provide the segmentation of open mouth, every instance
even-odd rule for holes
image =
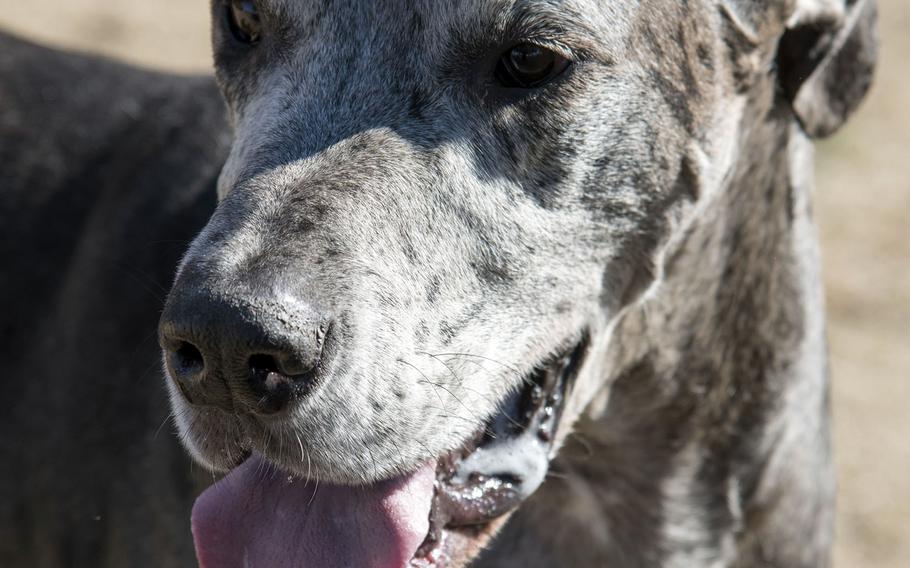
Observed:
[[[202,494],[194,507],[192,524],[198,558],[203,568],[276,566],[394,568],[452,568],[465,565],[491,539],[503,520],[544,482],[552,455],[563,408],[588,347],[587,336],[570,349],[553,358],[525,378],[525,387],[504,401],[500,411],[474,437],[457,450],[426,464],[413,474],[363,487],[332,486],[286,476],[256,454]]]
[[[564,404],[587,347],[587,338],[570,350],[555,358],[525,379],[525,387],[506,401],[501,411],[471,440],[458,450],[440,459],[437,464],[435,490],[430,516],[430,531],[411,562],[411,566],[446,568],[454,558],[469,551],[451,549],[463,549],[484,535],[493,521],[513,511],[543,483],[553,456],[555,439]]]

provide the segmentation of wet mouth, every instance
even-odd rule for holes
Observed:
[[[443,568],[465,555],[472,556],[476,552],[462,549],[483,546],[475,542],[490,533],[490,525],[514,510],[543,483],[555,450],[554,445],[564,406],[588,347],[588,340],[586,336],[571,349],[555,357],[525,378],[525,387],[505,401],[500,413],[495,416],[464,446],[438,460],[428,534],[411,561],[409,566]]]
[[[552,459],[565,403],[588,348],[587,337],[526,376],[524,387],[503,402],[501,409],[475,436],[457,450],[419,466],[417,470],[398,477],[361,486],[334,485],[289,475],[256,451],[200,496],[193,507],[192,528],[200,568],[234,567],[240,557],[249,566],[318,566],[322,568],[419,568],[450,568],[467,565],[514,510],[543,483]]]

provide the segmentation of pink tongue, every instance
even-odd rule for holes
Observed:
[[[431,464],[410,475],[364,487],[334,486],[321,483],[316,490],[315,483],[299,480],[289,481],[287,476],[276,471],[259,456],[255,455],[197,498],[192,514],[192,527],[197,555],[201,568],[228,568],[237,567],[270,568],[280,567],[325,568],[359,567],[368,568],[402,568],[408,563],[428,533],[428,519],[433,494],[434,468]]]

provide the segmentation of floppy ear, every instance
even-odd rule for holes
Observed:
[[[794,9],[779,45],[777,58],[780,86],[806,133],[815,138],[828,136],[838,129],[864,98],[870,86],[876,61],[878,41],[876,29],[877,12],[874,0],[795,0]]]

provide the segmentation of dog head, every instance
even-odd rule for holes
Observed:
[[[723,191],[725,175],[741,156],[740,132],[769,108],[782,108],[812,136],[830,134],[854,108],[868,87],[874,56],[873,2],[836,0],[595,2],[591,1],[303,2],[284,0],[213,0],[216,71],[236,128],[236,140],[220,180],[220,205],[183,260],[162,318],[161,336],[173,405],[184,444],[207,467],[226,472],[246,460],[198,509],[197,544],[203,564],[243,553],[262,562],[344,566],[465,565],[540,482],[572,423],[604,385],[603,357],[614,321],[629,306],[659,292],[664,257],[704,207]],[[301,481],[257,475],[272,466]]]

